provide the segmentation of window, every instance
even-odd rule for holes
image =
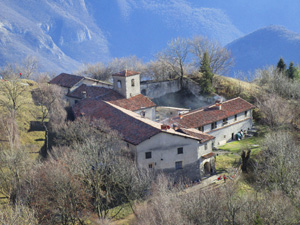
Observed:
[[[248,111],[245,111],[245,117],[247,117],[248,113]]]
[[[183,168],[182,163],[182,161],[179,161],[175,162],[175,168],[176,170],[181,169]]]
[[[177,147],[177,154],[183,154],[183,147],[179,147],[178,149]]]
[[[118,88],[122,88],[122,84],[120,80],[117,81],[117,86]]]
[[[145,158],[148,159],[152,158],[152,152],[146,152],[145,154]]]
[[[213,140],[212,143],[212,149],[214,149],[215,142]]]
[[[135,80],[133,79],[131,79],[131,86],[134,87],[135,85]]]
[[[213,122],[211,125],[211,130],[212,130],[216,128],[217,128],[217,122]]]
[[[228,122],[228,118],[224,118],[226,119],[223,119],[223,126],[227,124]]]
[[[207,144],[204,145],[205,150],[209,149],[208,148]]]
[[[151,164],[148,164],[148,168],[151,169],[153,168],[153,163],[149,163]]]
[[[198,130],[202,132],[204,132],[204,126],[200,126],[202,127],[198,127]]]
[[[77,100],[75,100],[75,104],[76,104],[80,101]]]
[[[237,115],[234,116],[234,121],[237,121]]]

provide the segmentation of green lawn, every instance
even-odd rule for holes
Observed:
[[[220,173],[227,172],[229,169],[237,167],[238,161],[239,163],[240,156],[239,156],[235,154],[230,153],[228,154],[221,154],[216,157],[216,161],[215,165],[217,173]]]
[[[133,212],[129,204],[123,204],[123,205],[115,207],[115,208],[110,209],[108,214],[108,218],[110,218],[114,216],[116,216],[112,219],[117,220],[124,219],[124,218],[133,213]]]
[[[228,143],[224,145],[219,147],[220,150],[228,151],[234,153],[241,154],[242,150],[252,149],[251,150],[251,155],[256,155],[260,150],[260,143],[263,138],[264,137],[249,137],[251,138],[246,138],[239,141],[233,141]]]

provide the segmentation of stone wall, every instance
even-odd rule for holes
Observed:
[[[177,80],[161,81],[157,82],[149,81],[142,81],[140,85],[141,91],[142,94],[147,96],[150,98],[158,98],[164,95],[169,93],[173,93],[178,91],[181,90],[181,87],[179,79],[175,79]]]
[[[184,78],[183,81],[183,87],[187,89],[196,96],[199,96],[200,91],[201,93],[201,88],[199,84],[192,80],[188,78]]]

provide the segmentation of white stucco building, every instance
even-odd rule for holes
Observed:
[[[112,75],[113,79],[113,84],[108,83],[89,78],[68,74],[62,73],[53,79],[48,83],[58,85],[63,88],[66,96],[66,99],[70,106],[73,106],[81,100],[87,98],[107,101],[113,104],[137,113],[143,116],[152,120],[156,120],[155,110],[156,104],[149,98],[145,96],[140,93],[140,73],[133,71],[126,70]]]
[[[200,179],[204,176],[215,172],[214,165],[215,159],[212,150],[212,146],[213,136],[205,134],[200,131],[193,129],[173,129],[169,127],[145,118],[138,114],[115,105],[111,103],[89,99],[84,99],[73,107],[74,114],[77,118],[83,116],[95,119],[104,119],[112,129],[117,130],[129,148],[134,154],[135,161],[140,168],[145,168],[154,169],[157,171],[163,171],[173,175],[176,179],[183,178],[188,178],[192,180]]]
[[[70,74],[65,73],[61,73],[50,81],[49,80],[49,84],[57,85],[60,86],[65,94],[66,95],[71,92],[73,91],[81,85],[83,84],[91,86],[103,87],[107,88],[111,88],[114,87],[110,83],[94,79],[86,77]]]
[[[215,172],[215,155],[212,151],[214,147],[225,144],[228,141],[235,139],[237,133],[241,131],[246,131],[252,127],[252,111],[254,106],[248,102],[238,97],[224,102],[219,102],[210,106],[188,112],[185,110],[178,109],[170,111],[170,115],[182,111],[180,115],[164,120],[164,124],[155,122],[156,117],[155,113],[156,105],[147,97],[140,93],[140,73],[126,70],[112,75],[113,79],[113,85],[91,79],[69,74],[61,74],[48,83],[60,85],[65,91],[68,102],[73,107],[73,111],[76,118],[84,116],[94,119],[104,119],[111,128],[118,131],[124,141],[133,154],[137,165],[141,168],[147,168],[167,172],[177,178],[188,178],[192,180],[200,179]]]
[[[194,128],[199,130],[207,134],[214,136],[215,138],[214,146],[222,145],[231,140],[235,140],[235,135],[242,130],[243,132],[251,129],[253,121],[252,114],[252,110],[256,107],[239,97],[223,102],[219,102],[213,105],[203,108],[192,111],[172,118],[170,123],[177,124],[184,128]]]

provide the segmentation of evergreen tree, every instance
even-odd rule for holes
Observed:
[[[282,57],[281,57],[277,64],[277,70],[282,73],[285,73],[286,69],[286,65]]]
[[[200,72],[202,73],[202,77],[200,80],[200,84],[202,88],[202,93],[210,93],[214,91],[212,86],[213,78],[214,74],[211,72],[209,55],[207,51],[205,51],[203,55],[203,58],[201,62]]]
[[[291,79],[295,79],[299,78],[299,71],[298,69],[294,67],[294,63],[292,62],[290,62],[289,67],[286,72],[287,77]]]

